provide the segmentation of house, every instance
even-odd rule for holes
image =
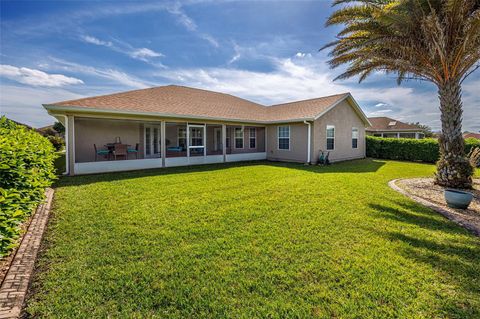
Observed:
[[[270,106],[265,106],[227,94],[181,86],[170,85],[48,104],[43,104],[49,114],[57,118],[66,127],[67,170],[70,175],[188,165],[256,160],[288,161],[310,163],[316,163],[320,150],[328,151],[331,162],[365,157],[365,129],[370,123],[352,96],[348,93]]]
[[[480,133],[465,132],[463,135],[464,139],[471,138],[480,139]]]
[[[409,138],[422,139],[425,135],[422,129],[415,125],[409,124],[387,117],[369,117],[368,119],[372,125],[366,129],[367,135],[371,135],[379,137],[392,138]]]

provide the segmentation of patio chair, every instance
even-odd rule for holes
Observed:
[[[125,144],[115,144],[113,152],[114,158],[116,161],[117,159],[117,157],[122,156],[126,159],[128,158],[127,145]]]
[[[129,154],[131,153],[135,154],[136,159],[138,159],[139,145],[139,143],[136,143],[135,149],[127,149],[127,153]]]
[[[328,165],[330,164],[329,157],[329,153],[331,153],[327,151],[325,152],[321,150],[319,151],[319,155],[318,164],[321,165]]]
[[[95,161],[97,161],[97,157],[100,156],[104,156],[105,158],[109,158],[108,157],[110,153],[110,151],[108,150],[98,150],[96,146],[96,144],[94,144],[95,156]]]

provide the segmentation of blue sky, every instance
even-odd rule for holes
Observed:
[[[120,1],[5,1],[1,0],[0,99],[1,114],[36,127],[50,124],[55,120],[47,114],[41,104],[69,99],[168,84],[184,85],[224,92],[268,105],[350,91],[368,116],[387,116],[410,122],[420,121],[436,129],[440,127],[437,92],[431,83],[409,81],[398,87],[393,76],[377,73],[360,85],[356,79],[332,82],[333,78],[340,73],[341,69],[331,70],[326,63],[328,59],[327,52],[317,52],[321,46],[333,40],[338,28],[324,28],[325,20],[332,11],[329,1],[170,1],[138,1],[134,2]],[[465,81],[463,91],[465,130],[480,131],[480,93],[480,72],[476,72]]]

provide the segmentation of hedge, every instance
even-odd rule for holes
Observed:
[[[437,139],[428,138],[424,139],[392,138],[383,138],[370,136],[366,136],[366,152],[368,157],[371,157],[383,159],[388,159],[425,162],[434,163],[439,159],[439,147]],[[472,138],[465,140],[465,151],[467,155],[472,147],[480,147],[480,140]]]
[[[45,188],[50,186],[55,178],[54,161],[56,157],[54,148],[48,139],[34,131],[1,116],[0,121],[0,258],[6,255],[16,245],[21,229],[21,225],[31,214],[36,207],[44,198]]]

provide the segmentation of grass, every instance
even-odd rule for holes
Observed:
[[[416,204],[388,188],[387,181],[399,177],[432,175],[433,165],[367,159],[337,164],[327,167],[307,167],[299,164],[257,163],[180,168],[88,176],[61,179],[57,185],[53,219],[46,234],[46,248],[39,259],[39,270],[33,284],[34,293],[27,304],[27,311],[31,316],[75,318],[110,317],[141,318],[411,318],[480,318],[480,240],[434,212]]]

